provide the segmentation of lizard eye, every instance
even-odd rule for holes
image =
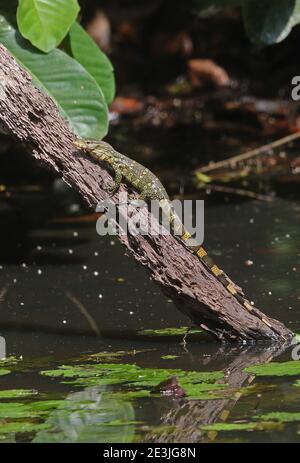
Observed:
[[[99,141],[95,139],[85,139],[85,143],[89,148],[90,149],[96,149],[98,147],[99,143]]]

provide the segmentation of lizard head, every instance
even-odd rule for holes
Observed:
[[[74,140],[74,145],[79,149],[91,151],[95,149],[99,146],[99,140],[94,139],[90,138],[76,138],[75,142]]]

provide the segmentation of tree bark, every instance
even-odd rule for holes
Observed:
[[[194,324],[201,327],[221,340],[237,341],[248,340],[282,341],[291,339],[292,333],[280,322],[267,317],[270,327],[263,323],[257,315],[246,310],[184,245],[170,235],[156,236],[150,235],[120,235],[120,239],[132,256],[148,270],[153,280],[158,283],[166,295],[173,299],[178,309],[187,315]],[[112,181],[112,177],[106,169],[90,160],[86,155],[75,148],[73,142],[75,137],[61,116],[51,98],[33,86],[30,75],[17,64],[15,60],[4,47],[0,46],[0,128],[23,143],[30,154],[37,162],[55,172],[69,185],[81,194],[87,204],[94,209],[100,201],[109,198],[106,190]],[[128,191],[127,185],[121,184],[121,191]],[[113,195],[112,200],[117,202],[117,195]],[[257,308],[256,314],[261,314]]]

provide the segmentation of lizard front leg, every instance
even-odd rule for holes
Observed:
[[[115,178],[114,179],[114,184],[110,187],[105,190],[111,194],[114,194],[119,188],[122,181],[122,173],[120,169],[117,164],[114,164],[110,163],[110,166],[114,173]]]

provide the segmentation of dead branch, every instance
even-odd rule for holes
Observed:
[[[255,313],[249,312],[235,299],[184,245],[170,235],[166,236],[154,236],[150,234],[133,236],[129,235],[119,237],[130,254],[149,271],[151,278],[160,285],[165,294],[172,298],[179,309],[189,317],[192,322],[206,330],[221,340],[239,341],[244,340],[257,340],[280,341],[291,338],[292,334],[281,322],[266,317],[271,327],[263,323]],[[79,192],[89,206],[93,208],[102,200],[107,199],[106,188],[111,185],[112,179],[108,171],[93,162],[85,155],[74,148],[73,141],[75,137],[61,117],[51,98],[34,87],[28,73],[18,65],[6,48],[0,45],[0,70],[1,74],[0,123],[1,128],[24,144],[30,154],[41,166],[46,167],[61,176],[66,183]],[[127,191],[127,186],[122,184],[121,191]],[[114,195],[113,200],[118,200]]]
[[[205,173],[207,174],[218,169],[230,167],[234,167],[238,164],[249,160],[255,158],[283,145],[290,143],[295,140],[300,138],[300,132],[296,132],[274,141],[257,148],[250,150],[238,155],[229,158],[218,162],[213,162],[205,166],[198,168],[197,172]]]

